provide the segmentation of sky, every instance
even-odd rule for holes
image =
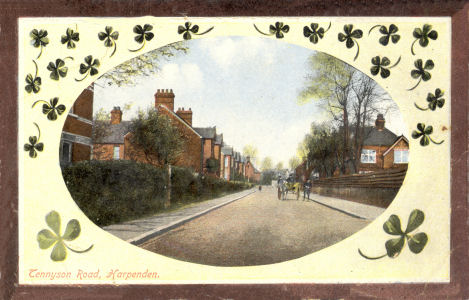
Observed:
[[[94,112],[102,108],[110,112],[114,106],[123,106],[127,103],[133,104],[131,109],[123,113],[123,120],[130,120],[136,116],[137,111],[154,105],[154,95],[157,89],[173,89],[175,96],[175,110],[180,107],[191,108],[193,112],[193,127],[216,126],[217,133],[223,133],[225,143],[242,153],[243,147],[250,144],[258,148],[258,166],[261,159],[267,156],[271,157],[274,163],[283,162],[284,166],[288,166],[288,160],[296,154],[297,146],[308,132],[312,122],[325,119],[325,112],[314,102],[301,105],[297,103],[297,98],[305,83],[305,76],[312,71],[306,61],[315,51],[268,38],[250,37],[221,37],[217,38],[206,38],[188,41],[189,52],[166,61],[161,59],[161,71],[154,76],[138,78],[136,85],[121,87],[95,84]],[[406,132],[398,112],[391,115],[385,115],[387,127],[398,135]]]

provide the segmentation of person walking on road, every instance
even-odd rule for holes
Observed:
[[[311,181],[309,178],[303,185],[303,200],[304,200],[308,199],[309,201],[310,196],[310,192],[312,185]]]

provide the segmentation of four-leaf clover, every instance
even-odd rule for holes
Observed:
[[[57,119],[57,114],[62,115],[66,109],[65,105],[61,104],[57,105],[59,100],[58,97],[53,97],[55,98],[50,99],[49,103],[43,100],[39,100],[33,103],[32,107],[34,108],[34,106],[38,103],[43,102],[42,112],[47,115],[47,119],[53,121]]]
[[[429,92],[427,96],[428,108],[423,108],[419,107],[415,102],[414,104],[417,108],[424,111],[429,109],[433,111],[435,111],[436,107],[442,108],[444,106],[445,100],[443,97],[444,93],[441,89],[437,88],[435,91],[435,94]]]
[[[276,38],[280,39],[284,37],[284,33],[288,33],[290,28],[289,25],[285,24],[282,22],[276,22],[275,25],[270,25],[269,28],[269,32],[268,34],[261,31],[258,28],[255,24],[253,24],[255,29],[260,33],[264,35],[269,36],[275,35],[277,37]]]
[[[64,44],[66,43],[68,49],[74,49],[76,46],[77,45],[74,43],[79,41],[79,33],[77,32],[73,32],[75,31],[70,28],[67,28],[66,33],[65,35],[62,35],[61,39],[61,43]]]
[[[400,35],[395,33],[399,32],[398,31],[398,27],[394,24],[390,24],[389,29],[385,27],[387,26],[381,25],[376,25],[372,27],[369,31],[369,35],[370,34],[372,30],[378,27],[380,27],[379,32],[384,35],[379,39],[379,43],[383,45],[383,46],[387,46],[391,38],[392,43],[396,44],[400,39]]]
[[[37,93],[40,91],[41,79],[41,78],[37,76],[38,72],[38,68],[37,64],[33,59],[33,62],[35,66],[35,73],[34,77],[30,74],[27,75],[25,79],[25,80],[27,84],[25,87],[25,89],[28,93],[35,92],[33,93]]]
[[[141,47],[135,50],[130,50],[128,51],[135,52],[136,52],[142,49],[145,45],[146,41],[149,41],[153,39],[154,35],[151,31],[153,28],[153,26],[149,24],[145,24],[142,29],[142,25],[137,25],[133,27],[133,32],[137,34],[134,39],[135,39],[135,41],[142,45]]]
[[[118,31],[113,31],[113,28],[110,26],[106,26],[104,32],[99,32],[98,35],[99,40],[104,41],[105,48],[106,47],[110,47],[114,46],[114,49],[110,56],[111,57],[113,56],[116,51],[117,47],[116,40],[118,39],[119,35]]]
[[[379,72],[383,79],[389,77],[390,73],[389,69],[392,68],[397,65],[400,61],[401,57],[399,57],[399,58],[395,64],[389,67],[386,67],[391,63],[389,59],[387,57],[383,57],[382,59],[378,56],[374,57],[373,57],[371,61],[373,65],[370,70],[370,71],[372,75],[377,75]]]
[[[35,123],[33,123],[36,127],[38,131],[38,137],[34,136],[30,136],[29,139],[29,143],[24,144],[24,151],[29,152],[29,156],[32,158],[36,158],[37,157],[37,153],[36,151],[42,152],[44,148],[44,147],[43,143],[39,143],[40,137],[40,131],[39,126]]]
[[[97,59],[93,59],[92,55],[89,55],[84,58],[84,60],[86,64],[81,63],[79,73],[82,74],[87,74],[81,79],[74,79],[77,81],[81,81],[85,79],[88,75],[92,76],[98,74],[98,69],[97,69],[100,65],[100,61]]]
[[[383,225],[383,228],[386,233],[400,237],[389,239],[385,244],[386,254],[376,257],[370,257],[366,255],[359,249],[357,250],[361,256],[367,259],[379,259],[385,257],[386,255],[391,258],[396,258],[401,252],[405,245],[406,241],[407,241],[410,251],[416,254],[420,253],[426,245],[429,237],[423,232],[412,234],[411,233],[419,227],[424,222],[424,213],[420,210],[416,209],[411,212],[409,217],[407,226],[405,231],[402,231],[401,222],[398,216],[393,214],[388,219]]]
[[[306,38],[309,38],[310,42],[316,44],[319,40],[323,38],[324,34],[330,29],[331,25],[331,23],[329,23],[329,27],[325,30],[316,23],[311,23],[311,28],[310,29],[307,25],[303,29],[303,33]]]
[[[49,42],[49,38],[47,37],[48,33],[47,30],[41,30],[33,29],[30,33],[30,38],[31,36],[32,40],[31,42],[33,46],[37,48],[40,47],[40,52],[37,58],[36,59],[40,58],[40,57],[42,53],[43,47],[47,46],[47,45]]]
[[[47,67],[47,68],[50,72],[51,70],[50,78],[57,81],[61,78],[59,77],[64,77],[66,76],[68,71],[68,67],[65,66],[65,61],[63,61],[68,58],[73,60],[73,58],[71,57],[67,57],[63,60],[59,58],[55,60],[57,61],[55,63],[51,61]]]
[[[362,30],[358,29],[357,30],[353,30],[353,25],[351,24],[347,24],[349,25],[344,25],[344,33],[339,33],[338,35],[338,39],[341,43],[342,42],[346,41],[346,46],[348,49],[352,48],[355,44],[356,42],[357,46],[357,52],[354,58],[355,61],[359,54],[359,45],[357,41],[355,40],[360,38],[364,35],[363,34]]]
[[[426,24],[424,24],[422,29],[418,28],[414,28],[413,35],[415,39],[411,46],[411,52],[414,56],[416,54],[415,53],[413,49],[414,45],[418,40],[420,42],[419,43],[422,47],[426,47],[429,43],[429,39],[436,40],[438,36],[438,35],[437,31],[433,30],[432,29],[432,25]]]
[[[199,29],[199,26],[197,25],[193,25],[193,27],[191,22],[185,22],[184,26],[180,25],[178,27],[178,34],[183,34],[183,39],[185,40],[189,40],[193,37],[191,37],[191,33],[197,35],[202,35],[207,33],[211,31],[214,27],[209,28],[209,29],[204,32],[200,33],[198,33]]]
[[[431,60],[427,60],[424,66],[421,59],[417,59],[414,63],[414,67],[415,65],[416,69],[412,70],[411,73],[412,78],[416,79],[419,78],[419,80],[415,86],[407,90],[410,90],[408,91],[415,89],[419,84],[422,80],[427,81],[431,79],[431,74],[427,71],[425,70],[432,70],[434,67],[434,62]]]
[[[433,127],[431,126],[427,126],[426,127],[424,123],[418,123],[417,126],[417,130],[412,131],[412,138],[416,139],[420,138],[420,144],[421,146],[425,146],[429,145],[430,140],[433,143],[438,145],[443,143],[445,141],[443,140],[439,142],[434,141],[430,136],[433,132]]]
[[[77,250],[72,248],[66,244],[66,241],[72,241],[78,238],[81,232],[81,228],[78,220],[73,219],[68,222],[63,235],[61,233],[61,219],[59,214],[55,211],[52,211],[46,215],[46,223],[52,231],[48,229],[44,229],[39,232],[37,236],[37,239],[40,249],[47,249],[54,246],[50,256],[53,261],[57,262],[66,260],[67,254],[67,249],[68,249],[76,253],[84,253],[89,251],[92,249],[93,245],[84,250]]]

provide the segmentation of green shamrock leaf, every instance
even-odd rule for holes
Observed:
[[[40,249],[47,249],[55,245],[51,253],[51,259],[56,262],[65,260],[67,256],[67,249],[68,249],[76,253],[85,253],[92,249],[93,245],[84,250],[76,250],[68,246],[64,241],[73,241],[80,235],[81,229],[79,222],[75,219],[70,220],[67,224],[64,234],[61,236],[61,222],[60,215],[56,211],[52,211],[46,215],[46,223],[52,231],[48,229],[44,229],[39,232],[37,236],[37,239]]]
[[[424,123],[418,123],[417,126],[417,130],[412,131],[412,138],[416,139],[420,138],[420,145],[423,146],[428,146],[430,141],[435,144],[441,144],[445,141],[443,140],[439,142],[435,142],[430,136],[433,132],[433,127],[431,126],[427,126],[426,127]]]
[[[391,258],[395,258],[400,254],[404,247],[407,240],[410,251],[416,254],[420,253],[426,245],[428,240],[428,236],[422,232],[414,234],[410,233],[414,231],[424,222],[424,213],[416,208],[411,213],[408,220],[407,226],[405,231],[402,231],[401,224],[399,217],[393,214],[388,219],[383,225],[383,228],[386,233],[399,237],[390,239],[385,242],[386,254],[376,257],[370,257],[366,255],[359,249],[358,250],[359,254],[364,258],[373,260],[382,258],[386,256]]]
[[[39,132],[38,137],[34,136],[30,136],[29,139],[29,143],[24,144],[24,151],[29,152],[29,156],[32,158],[36,158],[37,156],[37,151],[42,152],[44,148],[44,147],[43,143],[39,143],[40,137],[40,131],[39,127],[36,123],[32,123],[35,125]]]
[[[353,30],[353,25],[351,24],[347,24],[349,25],[344,25],[344,33],[339,33],[338,36],[338,40],[341,42],[346,42],[346,46],[348,49],[352,48],[355,44],[356,42],[357,46],[357,52],[354,58],[355,61],[359,54],[359,46],[357,39],[362,38],[363,34],[362,30],[358,29],[357,30]]]
[[[97,69],[100,65],[100,61],[97,59],[93,59],[92,55],[89,55],[84,58],[84,60],[86,64],[81,63],[80,66],[79,73],[82,74],[87,74],[81,79],[74,79],[77,81],[81,81],[85,79],[88,75],[92,76],[98,74],[98,69]]]
[[[416,79],[419,78],[419,80],[415,86],[407,90],[411,91],[416,88],[422,80],[427,81],[431,79],[431,74],[426,70],[432,70],[434,67],[434,63],[431,59],[426,61],[424,67],[421,59],[417,59],[414,63],[414,67],[415,65],[416,69],[412,70],[411,73],[412,78]]]
[[[67,48],[69,49],[73,49],[77,47],[76,46],[75,42],[78,42],[79,40],[79,34],[78,32],[74,32],[74,30],[70,28],[67,28],[66,33],[65,35],[62,35],[61,39],[61,43],[63,44],[67,44]]]
[[[139,48],[134,50],[130,50],[128,51],[135,52],[136,52],[142,49],[145,45],[146,41],[149,41],[153,39],[154,35],[151,31],[153,28],[153,26],[149,24],[145,24],[144,26],[138,25],[134,26],[133,31],[133,32],[137,34],[134,39],[138,43],[143,45]]]
[[[106,47],[110,47],[114,46],[114,49],[110,56],[111,57],[113,56],[116,51],[117,47],[116,40],[118,39],[119,35],[118,31],[113,31],[113,28],[110,26],[106,26],[104,32],[99,32],[98,35],[99,40],[104,41],[105,48]]]
[[[400,61],[401,57],[399,57],[399,58],[395,64],[389,67],[388,67],[391,62],[390,61],[387,57],[380,58],[379,56],[374,56],[371,61],[373,66],[372,66],[370,70],[371,74],[375,76],[379,73],[380,73],[381,77],[384,79],[390,76],[390,71],[388,70],[396,66]]]
[[[57,118],[57,114],[62,115],[66,109],[65,105],[59,104],[61,105],[57,105],[59,100],[57,96],[54,98],[50,99],[49,103],[43,100],[39,100],[33,103],[32,107],[34,108],[34,106],[38,103],[42,102],[44,103],[42,109],[43,114],[47,115],[47,118],[52,121],[55,121]]]
[[[379,39],[379,43],[383,45],[383,46],[387,46],[390,39],[395,45],[400,39],[400,35],[396,34],[398,31],[398,27],[394,24],[389,25],[389,29],[382,25],[376,25],[372,27],[369,31],[369,35],[370,34],[372,30],[378,27],[380,27],[379,32],[384,35]]]
[[[445,103],[445,99],[441,97],[445,96],[444,95],[444,92],[438,88],[435,90],[435,94],[429,92],[427,96],[428,108],[423,108],[419,107],[415,102],[414,104],[417,108],[423,111],[430,109],[430,110],[435,111],[436,107],[442,108],[443,107]]]
[[[415,53],[413,49],[414,45],[418,40],[420,42],[419,43],[422,47],[426,47],[429,43],[429,39],[435,40],[439,37],[437,31],[433,30],[432,29],[432,25],[426,24],[424,24],[422,29],[418,28],[414,28],[413,35],[415,39],[411,46],[411,52],[414,56],[416,54]]]
[[[48,70],[51,71],[50,78],[57,81],[61,78],[59,77],[64,77],[66,76],[68,71],[68,67],[65,66],[65,62],[64,60],[68,58],[73,60],[73,58],[71,57],[67,57],[63,60],[59,58],[55,60],[57,61],[55,63],[50,61],[47,67]]]
[[[33,93],[37,93],[40,91],[41,79],[41,78],[37,76],[38,74],[38,68],[37,64],[33,59],[33,62],[35,66],[35,73],[34,77],[30,74],[27,75],[25,79],[25,80],[27,84],[25,87],[25,89],[28,93],[35,92]]]
[[[269,32],[268,34],[263,32],[260,30],[258,28],[255,24],[253,24],[255,29],[260,33],[264,35],[269,36],[275,35],[278,39],[284,38],[284,33],[288,33],[290,28],[289,29],[289,25],[283,24],[283,22],[277,22],[273,25],[270,25],[269,28]]]
[[[198,33],[199,29],[199,26],[197,25],[193,25],[193,27],[191,22],[185,22],[184,26],[180,25],[178,27],[178,34],[183,34],[183,39],[185,40],[189,40],[193,37],[191,37],[191,33],[197,35],[202,35],[207,33],[211,31],[214,27],[209,28],[209,29],[204,32],[200,33]]]
[[[40,46],[40,52],[37,58],[36,59],[40,58],[41,54],[42,56],[43,47],[47,46],[49,42],[49,38],[47,37],[48,33],[47,30],[40,30],[34,29],[30,32],[30,36],[32,39],[31,43],[35,48],[39,48]]]
[[[318,43],[319,39],[323,38],[325,33],[330,29],[331,25],[331,23],[329,23],[329,27],[325,30],[316,23],[311,23],[311,29],[307,26],[304,27],[303,31],[304,37],[309,38],[310,42],[314,44]]]

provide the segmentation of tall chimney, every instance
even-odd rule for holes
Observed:
[[[185,108],[183,106],[182,110],[180,107],[176,113],[180,118],[181,118],[187,123],[191,126],[192,126],[192,112],[190,107],[188,110],[183,109]]]
[[[375,122],[376,129],[380,131],[384,129],[385,125],[385,120],[383,114],[378,114],[377,118]]]
[[[174,98],[175,96],[172,89],[168,90],[169,89],[158,89],[154,96],[155,96],[155,107],[156,109],[159,105],[163,105],[166,106],[169,110],[174,111]]]
[[[119,106],[115,106],[111,112],[111,124],[120,124],[122,120],[122,112]]]

